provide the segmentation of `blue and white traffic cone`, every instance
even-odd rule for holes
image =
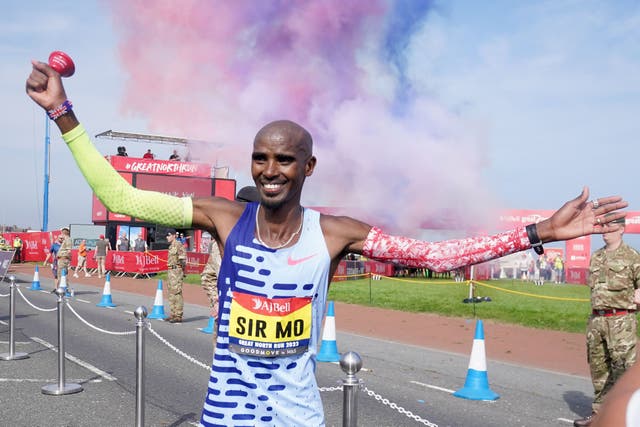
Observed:
[[[164,311],[163,298],[162,284],[162,280],[159,279],[154,302],[154,305],[151,313],[146,317],[149,319],[159,319],[163,320],[167,318]]]
[[[454,396],[471,400],[480,400],[491,401],[501,397],[490,389],[488,381],[485,351],[483,324],[481,320],[477,320],[474,340],[465,384],[463,388],[453,393]]]
[[[37,265],[36,264],[32,283],[30,288],[28,289],[36,291],[42,289],[40,284],[39,275],[39,270]]]
[[[200,328],[200,331],[207,334],[213,334],[215,323],[215,317],[211,316],[209,318],[208,325],[204,328]]]
[[[67,284],[67,270],[66,268],[62,268],[62,270],[60,274],[60,278],[59,287],[65,290],[65,297],[69,297],[73,296],[70,292],[69,288]]]
[[[100,307],[104,307],[111,308],[117,305],[112,302],[112,298],[110,286],[110,273],[107,273],[105,277],[105,284],[103,290],[102,298],[100,302],[96,306]]]
[[[318,361],[325,362],[337,362],[341,359],[337,349],[335,321],[334,302],[329,300],[328,308],[323,331],[323,335],[320,350],[316,358]]]

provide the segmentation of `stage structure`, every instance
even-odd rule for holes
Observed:
[[[138,158],[126,156],[112,155],[106,157],[114,169],[128,182],[136,188],[161,192],[179,197],[199,197],[216,196],[234,200],[236,191],[236,181],[227,177],[228,168],[215,167],[210,164],[184,161],[162,160]],[[106,235],[115,249],[117,239],[124,233],[131,243],[142,233],[151,250],[166,249],[168,245],[166,238],[166,228],[107,210],[94,194],[92,205],[92,220],[94,224],[106,226]],[[187,147],[189,144],[206,142],[170,137],[120,132],[109,130],[96,135],[96,138],[114,139],[130,143],[161,144]],[[201,252],[202,246],[202,232],[193,230],[178,230],[184,233],[191,251]],[[206,143],[214,147],[220,147],[222,144]]]

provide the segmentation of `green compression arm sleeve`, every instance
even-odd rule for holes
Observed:
[[[105,158],[96,150],[82,125],[79,125],[72,130],[64,134],[63,138],[69,147],[74,158],[86,180],[97,196],[109,211],[127,215],[150,222],[178,228],[190,228],[192,223],[193,207],[191,197],[185,197],[181,198],[164,194],[159,192],[141,190],[133,187],[121,176],[117,173]]]

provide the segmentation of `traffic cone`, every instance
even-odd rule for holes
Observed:
[[[337,362],[341,359],[337,349],[335,325],[334,301],[329,301],[328,308],[323,331],[323,336],[320,349],[316,359],[322,362]]]
[[[208,325],[204,328],[200,328],[200,331],[207,334],[213,334],[213,332],[215,324],[215,318],[212,316],[209,317]]]
[[[39,270],[37,265],[36,264],[35,269],[32,284],[30,288],[28,289],[36,291],[42,289],[40,285],[39,274]]]
[[[486,363],[483,324],[481,320],[477,320],[474,340],[465,384],[463,388],[453,393],[454,396],[472,400],[483,400],[490,401],[498,399],[500,396],[489,388]]]
[[[163,302],[162,281],[163,280],[159,280],[154,302],[154,305],[151,313],[146,317],[149,319],[159,319],[163,320],[167,318],[165,315]]]
[[[112,302],[112,298],[110,286],[110,273],[107,273],[105,277],[105,284],[103,290],[102,298],[100,302],[95,306],[102,307],[106,307],[111,308],[117,305]]]
[[[62,268],[59,285],[59,287],[64,289],[65,291],[65,296],[67,297],[71,297],[72,295],[67,285],[67,270],[66,268]]]

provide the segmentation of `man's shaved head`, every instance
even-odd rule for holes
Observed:
[[[313,151],[313,143],[311,135],[307,130],[295,122],[288,120],[277,120],[269,123],[262,128],[260,130],[256,135],[254,142],[260,139],[278,140],[283,141],[288,139],[297,144],[306,152],[307,156],[311,156]]]

